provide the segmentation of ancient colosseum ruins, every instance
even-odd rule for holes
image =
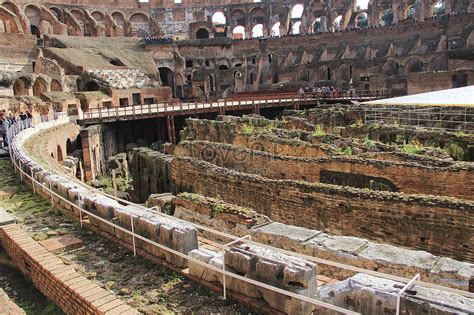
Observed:
[[[474,314],[474,0],[114,0],[33,0],[0,1],[0,314],[139,314],[186,313],[260,314]]]

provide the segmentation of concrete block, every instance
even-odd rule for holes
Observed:
[[[327,285],[321,288],[319,295],[321,301],[327,302],[341,307],[348,308],[355,311],[370,315],[395,313],[396,307],[397,295],[404,285],[403,283],[393,281],[379,278],[363,274],[358,274],[350,278],[337,284]],[[407,293],[402,296],[401,303],[401,310],[406,314],[471,314],[474,307],[474,299],[467,298],[460,295],[414,285]],[[318,313],[325,314],[330,314],[326,311],[322,310]],[[357,304],[352,302],[357,300]]]
[[[205,249],[194,249],[188,253],[189,256],[198,260],[202,262],[207,263],[213,258],[215,257],[216,253]],[[207,268],[195,262],[191,261],[189,261],[189,273],[194,276],[201,278]]]
[[[223,278],[221,274],[216,271],[206,268],[203,273],[202,275],[202,279],[212,282],[218,282],[222,283]],[[221,254],[216,254],[218,255],[214,257],[209,260],[209,265],[222,269],[223,267],[223,262],[224,264],[223,258]]]
[[[378,261],[384,263],[407,265],[417,268],[427,270],[431,270],[438,259],[438,257],[424,251],[411,250],[390,245],[374,243],[368,243],[368,246],[358,254],[358,256],[376,262]]]
[[[256,267],[257,258],[244,252],[239,248],[233,248],[225,252],[224,259],[226,266],[230,267],[236,270],[237,272],[245,274],[252,273],[255,271]]]

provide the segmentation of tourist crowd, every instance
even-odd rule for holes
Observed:
[[[309,97],[316,98],[337,98],[341,97],[342,93],[340,89],[333,86],[328,86],[318,87],[314,86],[310,89],[309,87],[303,88],[302,86],[298,91],[298,97],[301,99],[305,99]]]
[[[31,127],[32,121],[32,115],[27,111],[26,113],[20,112],[20,114],[15,116],[11,112],[8,116],[5,112],[0,112],[0,136],[1,146],[4,147],[8,146],[8,140],[7,133],[10,128],[17,122],[21,124],[23,128]]]
[[[174,39],[170,37],[162,37],[148,36],[150,37],[145,37],[144,40],[146,45],[172,45],[174,41]]]

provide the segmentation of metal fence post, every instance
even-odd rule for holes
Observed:
[[[82,229],[83,226],[83,222],[82,211],[82,207],[79,207],[80,221],[80,225]]]
[[[132,239],[133,247],[134,257],[136,256],[136,252],[135,235],[134,228],[133,217],[134,216],[130,215],[131,223]]]
[[[33,167],[31,170],[31,177],[32,185],[33,193],[36,194],[35,183],[34,175],[33,171]]]
[[[51,199],[51,203],[53,207],[54,205],[53,193],[52,186],[52,182],[50,178],[49,183],[49,187],[50,191],[51,195],[50,193]]]
[[[226,272],[225,263],[225,247],[223,250],[223,281],[223,299],[225,300],[227,299],[226,288],[226,279],[225,270]]]

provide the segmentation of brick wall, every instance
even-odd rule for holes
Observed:
[[[189,191],[212,197],[219,196],[225,201],[254,209],[275,221],[322,231],[338,235],[350,235],[393,244],[426,250],[434,254],[446,255],[461,260],[474,261],[473,237],[471,219],[474,209],[474,202],[439,197],[404,195],[406,194],[366,191],[345,187],[299,182],[288,180],[275,180],[233,171],[187,157],[175,157],[171,163],[171,177],[174,192]]]
[[[341,184],[337,178],[322,177],[323,172],[343,173],[345,184],[349,186],[361,188],[375,188],[379,186],[380,190],[392,190],[392,184],[396,187],[395,191],[399,191],[411,194],[425,194],[442,195],[473,200],[474,182],[474,173],[472,167],[462,162],[449,167],[441,166],[425,166],[417,163],[371,160],[347,156],[306,159],[275,155],[269,153],[242,148],[231,145],[201,141],[183,142],[175,149],[175,155],[182,156],[189,156],[199,159],[224,167],[247,173],[257,174],[274,179],[288,179],[312,182],[323,182],[331,184]],[[369,187],[371,179],[374,187]]]
[[[63,264],[62,260],[50,253],[40,245],[29,237],[19,226],[13,224],[6,226],[0,228],[0,237],[4,248],[14,263],[27,277],[31,279],[35,287],[39,289],[44,295],[58,305],[67,314],[137,314],[139,313],[114,297],[114,295],[103,289],[74,270],[72,266]]]

